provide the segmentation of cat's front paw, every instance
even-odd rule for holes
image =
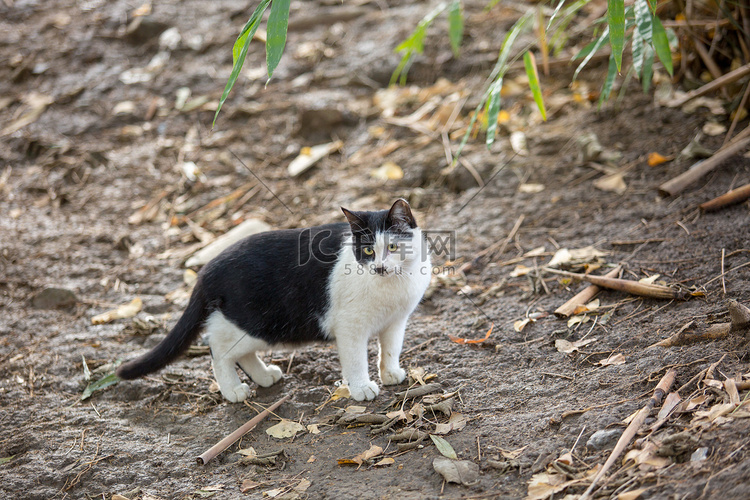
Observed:
[[[357,401],[372,400],[379,394],[379,389],[376,383],[368,380],[363,384],[357,385],[349,384],[349,388],[351,396],[351,398]]]
[[[262,387],[269,387],[279,380],[283,377],[283,371],[277,366],[272,364],[267,366],[264,372],[253,377],[253,381]]]
[[[236,403],[244,401],[252,395],[252,391],[248,385],[244,383],[242,383],[231,388],[227,388],[221,387],[221,392],[225,399],[233,403]]]
[[[389,370],[385,370],[381,372],[381,380],[384,385],[395,385],[399,384],[404,381],[406,377],[406,373],[404,369],[398,367],[395,369]]]

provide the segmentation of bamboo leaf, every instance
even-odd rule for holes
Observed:
[[[497,62],[496,63],[490,76],[490,80],[494,80],[498,75],[503,76],[508,68],[508,61],[514,44],[519,35],[529,28],[529,21],[533,20],[534,11],[529,11],[514,24],[506,35],[500,50]]]
[[[665,30],[661,22],[657,16],[653,16],[653,47],[659,59],[662,63],[669,74],[673,76],[673,66],[670,47],[669,46],[669,41]]]
[[[430,437],[436,446],[439,452],[444,456],[453,460],[457,460],[457,456],[455,451],[448,441],[436,435],[430,434]]]
[[[600,108],[604,102],[608,99],[611,93],[614,81],[618,72],[616,62],[614,58],[613,54],[611,54],[609,59],[609,63],[608,72],[600,94],[598,105]]]
[[[107,387],[117,384],[120,380],[115,373],[111,373],[100,379],[95,382],[89,384],[85,389],[81,397],[81,401],[88,399],[96,391],[101,390]]]
[[[523,55],[525,69],[529,81],[529,85],[534,100],[541,114],[544,121],[546,121],[546,111],[540,86],[536,62],[533,54],[529,50]]]
[[[559,0],[559,1],[548,22],[546,29],[549,30],[558,13],[562,7],[565,1],[566,0]]]
[[[212,127],[215,126],[216,121],[223,104],[227,98],[241,71],[247,52],[250,43],[260,23],[263,14],[272,0],[262,0],[246,24],[235,42],[233,49],[233,68],[227,83],[221,97],[213,120]]]
[[[405,84],[407,75],[413,61],[412,60],[415,54],[423,54],[424,42],[428,26],[433,22],[435,18],[447,8],[447,3],[443,2],[425,16],[420,22],[411,35],[395,48],[395,52],[404,52],[401,60],[392,74],[389,84],[390,86],[399,80],[401,85]]]
[[[616,66],[617,72],[621,72],[622,59],[622,55],[624,47],[625,17],[624,0],[608,0],[607,18],[610,36],[610,43]]]
[[[585,56],[583,60],[577,68],[573,76],[574,82],[580,72],[591,59],[596,52],[608,41],[609,37],[609,28],[605,28],[605,29],[601,36],[592,44],[589,50],[589,46],[585,47],[580,51],[582,52],[587,51]],[[578,59],[577,55],[574,59]]]
[[[492,84],[490,89],[489,96],[486,102],[487,116],[488,123],[486,135],[486,145],[488,149],[491,147],[494,142],[496,134],[497,124],[500,107],[501,99],[500,93],[502,88],[503,78],[501,77]]]
[[[644,41],[640,31],[637,29],[633,31],[632,42],[632,56],[633,68],[640,79],[641,76],[643,64],[644,48]]]
[[[635,21],[637,29],[634,33],[634,37],[638,34],[642,40],[650,44],[652,41],[652,18],[647,0],[636,0],[634,7]]]
[[[649,45],[644,45],[644,54],[643,69],[641,79],[642,84],[644,93],[648,91],[650,87],[653,75],[654,49]]]
[[[449,13],[449,36],[452,49],[455,56],[458,57],[460,48],[462,41],[464,29],[464,25],[463,14],[460,0],[454,0],[450,6]]]
[[[290,4],[290,0],[273,0],[267,26],[266,55],[268,75],[269,80],[281,59],[286,43]]]

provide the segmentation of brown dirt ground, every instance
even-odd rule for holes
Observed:
[[[238,498],[244,480],[262,483],[243,495],[260,499],[264,491],[283,488],[288,498],[523,498],[531,477],[575,445],[572,476],[604,461],[609,451],[585,446],[594,431],[623,427],[621,421],[643,405],[668,366],[677,368],[676,389],[722,358],[713,378],[738,377],[749,372],[747,345],[735,338],[672,348],[648,348],[692,320],[700,326],[727,320],[726,298],[750,303],[750,266],[732,270],[720,281],[722,249],[727,271],[749,262],[750,214],[747,202],[709,215],[698,212],[696,205],[750,180],[750,160],[738,156],[675,199],[660,199],[655,187],[689,167],[689,159],[647,167],[646,153],[677,154],[712,116],[705,107],[692,114],[656,106],[653,97],[630,92],[619,108],[610,105],[600,112],[570,102],[558,107],[548,123],[526,128],[530,153],[499,169],[512,155],[505,130],[490,153],[478,142],[469,144],[464,157],[488,184],[481,192],[464,166],[446,175],[443,142],[389,122],[372,102],[398,60],[391,50],[427,10],[423,2],[400,0],[341,5],[336,1],[294,3],[287,53],[271,84],[264,88],[262,45],[254,43],[243,74],[211,135],[212,103],[216,101],[231,68],[230,45],[249,12],[247,2],[160,1],[138,30],[124,32],[136,4],[122,2],[14,1],[0,3],[0,127],[4,129],[26,111],[33,91],[53,101],[35,121],[0,138],[0,263],[0,459],[0,490],[5,498],[154,498]],[[398,195],[412,200],[424,228],[456,231],[459,265],[507,235],[521,215],[525,216],[514,239],[461,281],[441,285],[413,316],[406,333],[404,366],[422,368],[449,393],[458,391],[453,410],[469,417],[466,426],[445,436],[460,457],[480,467],[479,481],[469,486],[445,484],[431,463],[440,454],[431,444],[394,457],[392,466],[353,468],[336,464],[375,445],[395,451],[386,434],[372,435],[368,426],[350,428],[329,422],[349,401],[326,402],[340,374],[334,347],[321,345],[267,355],[289,371],[283,382],[258,392],[248,404],[227,404],[212,391],[208,356],[185,358],[153,377],[117,385],[79,402],[85,386],[82,355],[92,370],[140,353],[156,343],[179,316],[185,297],[166,296],[183,285],[182,260],[163,254],[192,246],[203,232],[168,222],[255,180],[230,154],[230,149],[263,178],[293,214],[262,188],[247,203],[203,221],[203,230],[217,235],[248,216],[262,219],[277,229],[341,220],[338,206],[383,208]],[[646,488],[641,498],[747,498],[750,494],[750,420],[730,417],[696,424],[694,410],[671,416],[653,438],[657,442],[686,429],[693,437],[661,467],[616,466],[603,494]],[[665,281],[706,292],[686,302],[640,299],[613,292],[600,293],[603,316],[572,329],[550,313],[516,333],[512,324],[530,313],[551,312],[583,286],[546,273],[543,278],[510,277],[512,259],[542,245],[546,254],[519,262],[533,268],[547,262],[556,247],[577,248],[592,245],[606,252],[607,263],[625,262],[630,279],[659,273]],[[503,30],[519,15],[511,9],[480,15],[483,2],[468,2],[467,42],[460,60],[451,57],[446,36],[431,36],[426,55],[412,68],[413,85],[430,87],[440,75],[477,93],[499,45]],[[253,446],[260,454],[284,448],[286,457],[274,466],[241,465],[236,445],[206,466],[197,466],[194,457],[286,393],[293,397],[276,414],[306,424],[319,423],[321,432],[279,441],[265,434],[276,418],[269,418],[243,438],[240,447]],[[593,131],[606,150],[618,152],[628,188],[620,195],[595,189],[591,183],[602,174],[579,159],[578,137]],[[127,85],[119,79],[124,70],[145,67],[159,51],[158,33],[169,26],[177,28],[183,40],[151,80]],[[339,138],[345,145],[298,179],[289,179],[285,168],[300,148]],[[74,291],[77,303],[61,309],[33,308],[31,298],[50,285]],[[94,326],[90,317],[139,296],[145,305],[138,317]],[[693,383],[679,394],[684,398],[707,395],[702,411],[727,398],[722,390]],[[175,96],[181,86],[210,99],[207,107],[176,111]],[[404,168],[404,179],[382,182],[369,174],[387,158]],[[571,355],[557,351],[555,339],[579,340],[586,335],[597,340]],[[152,218],[130,225],[128,217],[165,190]],[[481,338],[492,321],[496,329],[486,342],[471,346],[451,342],[447,334]],[[366,410],[379,413],[403,386],[384,389]],[[545,88],[565,91],[571,76],[567,70],[544,80]],[[189,182],[178,165],[193,160],[204,176]],[[428,429],[447,418],[427,414],[409,425]],[[597,362],[619,352],[626,363],[601,367]],[[519,192],[521,183],[544,184],[542,193]],[[528,115],[529,103],[517,95],[515,112]],[[402,103],[396,115],[407,115],[422,103]],[[500,452],[526,447],[512,463]],[[691,452],[705,446],[706,459],[691,462]],[[311,483],[304,493],[287,490],[304,479]],[[139,326],[151,317],[157,328],[149,335]],[[564,417],[564,412],[590,407],[591,411]],[[719,137],[704,139],[709,148],[720,145]],[[383,157],[395,140],[402,145]]]

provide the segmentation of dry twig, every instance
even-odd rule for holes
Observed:
[[[674,369],[670,369],[662,378],[656,387],[653,395],[646,404],[636,415],[621,436],[604,465],[596,475],[587,489],[580,498],[580,500],[586,500],[591,497],[591,493],[596,487],[599,481],[607,472],[616,461],[633,439],[638,431],[653,408],[660,403],[665,394],[668,392],[675,380],[676,372]]]
[[[731,190],[724,194],[701,204],[700,208],[705,211],[715,211],[737,203],[741,203],[750,198],[750,183],[743,186],[732,190]]]
[[[634,295],[652,298],[687,300],[690,295],[688,293],[665,286],[653,284],[642,283],[630,280],[613,278],[568,272],[551,268],[544,268],[544,270],[551,273],[587,281],[600,287],[621,291]]]
[[[288,400],[291,396],[287,395],[267,408],[229,435],[224,438],[197,458],[198,465],[205,465],[219,454],[225,450],[244,435],[251,430],[266,417],[270,414],[283,403]]]
[[[562,318],[566,318],[572,315],[577,308],[586,304],[598,294],[601,289],[598,285],[590,284],[554,311],[555,315]],[[621,270],[621,266],[618,266],[603,276],[606,278],[616,278],[619,274]]]
[[[731,333],[746,332],[750,327],[750,309],[731,298],[728,302],[728,308],[731,321],[728,323],[720,323],[709,326],[704,332],[696,333],[690,333],[685,326],[677,333],[668,338],[649,346],[670,347],[680,346],[708,340],[716,340],[725,338]]]

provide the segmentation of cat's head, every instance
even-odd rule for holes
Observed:
[[[341,207],[349,222],[352,234],[352,250],[357,261],[370,273],[385,276],[397,274],[405,269],[411,268],[413,264],[424,258],[421,233],[407,201],[398,198],[393,204],[389,210],[373,211],[350,211]]]

